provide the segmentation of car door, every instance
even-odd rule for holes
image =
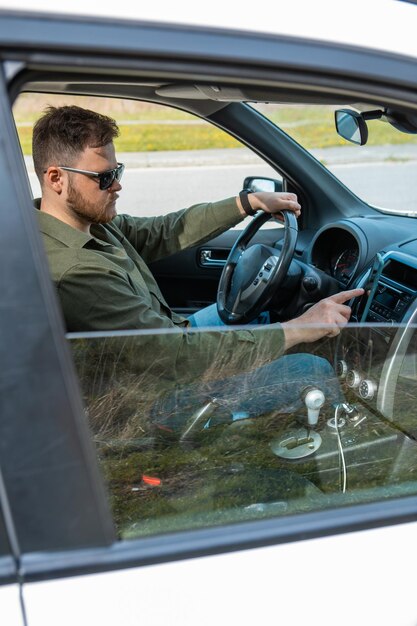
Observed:
[[[3,195],[3,227],[0,234],[4,299],[0,312],[4,337],[0,347],[2,374],[0,455],[10,510],[18,542],[19,573],[28,625],[65,623],[138,624],[250,623],[280,618],[290,625],[309,620],[321,624],[415,623],[416,616],[412,577],[404,572],[404,554],[413,554],[417,508],[415,482],[390,485],[390,493],[380,484],[364,493],[359,475],[358,488],[346,496],[336,488],[325,503],[312,482],[309,462],[300,481],[295,463],[288,474],[276,465],[267,436],[281,423],[274,414],[255,424],[237,415],[220,415],[216,428],[211,430],[207,414],[185,413],[189,428],[174,442],[169,429],[141,430],[147,389],[153,409],[154,391],[143,384],[135,367],[149,332],[66,335],[32,208],[32,200],[10,109],[10,98],[18,92],[22,58],[34,72],[69,65],[73,73],[83,58],[103,69],[110,61],[105,46],[112,45],[114,55],[120,54],[118,71],[128,75],[132,57],[143,61],[143,49],[138,53],[138,40],[148,56],[166,42],[167,27],[105,23],[90,20],[8,16],[1,25],[5,67],[0,82],[0,177]],[[187,30],[167,28],[174,43],[190,61],[204,48],[209,57],[216,51],[218,72],[227,58],[235,69],[236,53],[244,67],[249,44],[255,59],[261,54],[264,63],[275,57],[251,38],[240,34],[237,48],[235,37],[223,33],[224,39],[200,39],[200,32],[187,44]],[[337,439],[333,438],[330,473],[337,488],[339,476]],[[324,60],[332,58],[327,45],[320,49],[325,79],[332,80]],[[232,349],[211,364],[214,370],[233,359]],[[291,507],[281,489],[291,480]],[[303,39],[298,69],[307,64]],[[206,356],[203,349],[195,360],[195,371]],[[278,485],[274,499],[266,499],[265,492]],[[30,32],[34,38],[25,57]],[[129,59],[121,53],[130,44]],[[252,61],[247,74],[254,78]],[[348,49],[345,64],[351,67]],[[369,449],[365,441],[359,452]],[[286,450],[293,448],[287,437]]]
[[[399,575],[415,535],[415,482],[388,476],[399,460],[408,466],[415,452],[400,459],[396,442],[390,449],[392,457],[367,451],[385,448],[397,434],[376,420],[366,432],[355,420],[343,435],[348,488],[344,493],[340,487],[336,437],[322,424],[323,449],[314,460],[282,463],[268,452],[279,432],[284,416],[276,415],[218,423],[208,428],[184,429],[178,438],[169,431],[146,428],[143,388],[144,380],[138,380],[136,359],[143,347],[144,336],[119,334],[92,337],[86,334],[68,336],[85,403],[91,432],[84,432],[86,446],[93,442],[106,490],[116,537],[105,546],[98,526],[97,535],[86,538],[91,547],[80,547],[80,537],[68,532],[64,551],[46,545],[40,553],[30,543],[21,559],[24,573],[24,598],[29,624],[47,626],[59,620],[63,625],[98,620],[103,624],[134,624],[195,623],[196,615],[202,624],[237,620],[247,626],[257,619],[267,621],[279,606],[286,623],[296,625],[307,615],[316,624],[332,624],[340,604],[340,578],[358,581],[354,602],[348,599],[338,623],[414,623],[413,577]],[[80,522],[79,501],[67,506],[60,533]],[[398,573],[382,603],[371,601],[387,584],[387,567]],[[310,615],[323,586],[329,594]],[[80,462],[74,455],[67,477]],[[323,465],[315,478],[315,463]]]

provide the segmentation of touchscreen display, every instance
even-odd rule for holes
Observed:
[[[374,299],[376,302],[386,307],[391,310],[394,310],[399,300],[400,299],[398,295],[392,292],[386,290],[381,293],[377,293]]]

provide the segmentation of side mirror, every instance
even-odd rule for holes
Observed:
[[[283,188],[282,180],[280,180],[264,177],[245,177],[243,184],[243,189],[252,192],[282,192]]]
[[[360,145],[366,144],[368,137],[368,129],[366,123],[361,114],[355,111],[346,109],[335,110],[335,123],[338,134],[343,138],[355,144]]]

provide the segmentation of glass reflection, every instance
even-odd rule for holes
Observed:
[[[349,325],[338,336],[302,348],[334,365],[329,393],[328,381],[315,381],[323,397],[311,392],[312,385],[305,385],[300,397],[300,379],[289,384],[291,373],[288,369],[281,380],[266,379],[259,383],[259,393],[253,394],[252,371],[233,371],[225,378],[223,367],[225,356],[221,354],[196,377],[194,372],[184,371],[173,376],[166,370],[163,357],[147,364],[142,358],[149,340],[162,347],[170,334],[115,333],[104,336],[86,335],[69,337],[99,458],[108,487],[116,525],[121,538],[132,538],[152,534],[319,510],[417,493],[417,414],[417,338],[414,326]],[[221,380],[216,397],[209,393],[212,382]],[[293,402],[282,403],[282,396],[293,393]]]
[[[346,139],[352,142],[361,145],[361,139],[359,127],[357,120],[351,115],[347,113],[338,111],[336,112],[337,128],[340,135]]]

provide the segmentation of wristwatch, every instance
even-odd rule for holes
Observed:
[[[254,216],[257,212],[257,211],[253,209],[250,203],[248,198],[248,194],[251,193],[247,189],[243,189],[239,194],[240,201],[244,210],[246,214],[250,216]]]

